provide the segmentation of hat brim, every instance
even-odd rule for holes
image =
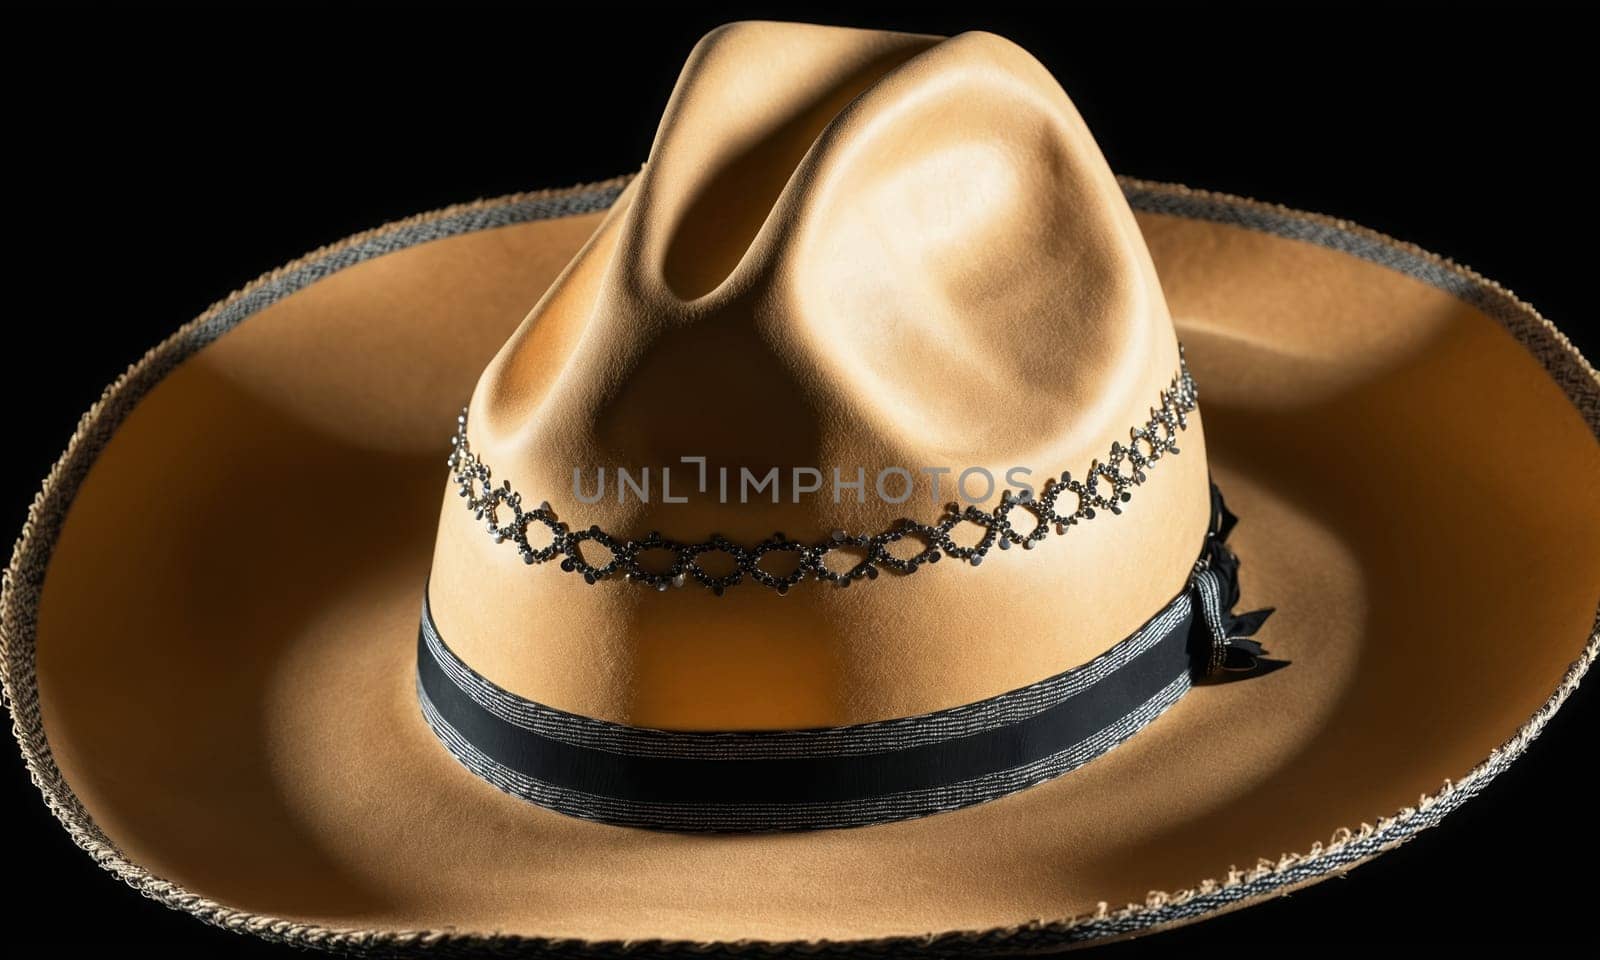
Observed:
[[[171,336],[120,379],[86,415],[32,509],[0,599],[5,687],[26,761],[53,811],[102,866],[154,898],[218,924],[307,946],[349,949],[478,944],[611,952],[630,942],[743,950],[1047,948],[1189,922],[1342,872],[1438,821],[1512,762],[1579,680],[1600,645],[1596,603],[1600,572],[1600,376],[1534,309],[1472,272],[1354,225],[1234,198],[1126,180],[1200,388],[1209,464],[1240,520],[1231,541],[1244,561],[1242,607],[1276,606],[1267,645],[1293,666],[1247,682],[1198,689],[1126,744],[1068,776],[982,806],[886,826],[788,835],[676,835],[598,825],[534,808],[465,773],[420,717],[413,684],[417,617],[440,497],[449,427],[485,363],[584,241],[622,181],[453,207],[349,239],[264,277]]]

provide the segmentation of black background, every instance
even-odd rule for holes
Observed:
[[[1559,9],[1446,7],[1015,8],[984,2],[949,8],[757,4],[647,14],[606,3],[569,10],[363,7],[36,11],[11,18],[5,52],[10,253],[0,396],[12,424],[0,479],[0,528],[19,530],[35,487],[100,389],[169,331],[262,272],[351,232],[459,200],[610,177],[639,165],[684,56],[705,29],[730,19],[779,18],[948,33],[987,28],[1020,42],[1048,65],[1076,101],[1117,172],[1234,192],[1352,219],[1469,264],[1541,308],[1592,357],[1597,355],[1589,242],[1593,57],[1589,31]],[[1110,948],[1112,954],[1225,946],[1237,942],[1551,942],[1582,937],[1592,911],[1582,872],[1597,852],[1587,776],[1598,697],[1593,682],[1571,700],[1520,762],[1443,825],[1345,878],[1197,926]],[[0,787],[11,889],[0,910],[12,932],[65,909],[78,918],[52,930],[108,952],[133,942],[156,941],[164,953],[286,954],[144,902],[78,852],[41,803],[14,751],[5,749]]]

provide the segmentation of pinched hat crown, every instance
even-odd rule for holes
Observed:
[[[1078,114],[1044,67],[1009,41],[976,32],[951,39],[751,22],[717,30],[696,47],[669,103],[649,160],[600,228],[483,373],[462,420],[429,588],[437,631],[466,665],[510,694],[593,719],[676,730],[752,730],[857,724],[955,707],[1034,683],[1106,651],[1184,589],[1212,512],[1195,397],[1150,259],[1122,193]]]

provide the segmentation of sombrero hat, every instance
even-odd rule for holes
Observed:
[[[1234,198],[1115,179],[1046,71],[1008,43],[743,24],[710,36],[691,57],[644,172],[633,178],[452,208],[354,237],[265,276],[158,345],[89,411],[35,504],[8,571],[3,606],[5,685],[23,752],[51,808],[96,861],[154,898],[232,928],[305,945],[374,950],[560,949],[594,953],[1034,950],[1146,931],[1232,909],[1344,871],[1436,822],[1516,759],[1595,656],[1600,380],[1538,313],[1472,272],[1354,226]]]

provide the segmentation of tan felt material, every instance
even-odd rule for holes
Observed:
[[[645,833],[570,820],[506,796],[461,770],[422,723],[411,684],[419,591],[430,566],[450,423],[479,371],[600,220],[594,216],[516,226],[429,243],[347,269],[259,313],[181,366],[144,399],[107,446],[77,496],[48,571],[37,629],[39,694],[53,756],[88,811],[127,857],[200,894],[243,909],[347,927],[439,928],[599,938],[841,938],[979,928],[1079,914],[1216,877],[1400,809],[1483,759],[1544,703],[1590,632],[1600,577],[1600,444],[1547,374],[1498,324],[1437,289],[1342,253],[1232,227],[1157,216],[1139,218],[1202,393],[1208,460],[1237,514],[1245,607],[1277,606],[1263,639],[1293,666],[1247,683],[1198,689],[1129,743],[1071,775],[990,804],[911,822],[817,834],[729,837]],[[988,589],[1002,568],[937,568],[916,577],[957,576]],[[1008,618],[996,615],[971,649],[1012,641]],[[926,670],[909,645],[898,668]],[[566,663],[566,671],[605,671],[608,664]]]
[[[1178,344],[1143,240],[1120,189],[1083,122],[1049,72],[1016,45],[988,33],[939,38],[783,24],[744,24],[716,30],[695,49],[667,107],[649,160],[588,245],[491,363],[474,390],[468,430],[474,452],[534,505],[547,498],[571,527],[700,542],[718,532],[751,546],[777,531],[814,543],[836,529],[877,534],[905,515],[935,523],[962,470],[1030,468],[1035,486],[1069,468],[1079,477],[1147,418],[1178,369]],[[1184,586],[1202,539],[1210,507],[1203,429],[1195,416],[1176,456],[1161,459],[1125,514],[1082,525],[1036,552],[993,550],[980,580],[947,566],[882,588],[793,590],[777,616],[762,587],[745,584],[720,599],[698,587],[666,598],[641,590],[590,589],[575,576],[530,575],[512,548],[494,544],[452,489],[445,492],[429,595],[443,638],[478,672],[518,695],[588,716],[675,729],[758,729],[850,724],[912,715],[992,697],[1091,659],[1134,630]],[[905,505],[820,495],[793,502],[662,502],[575,502],[572,469],[677,467],[685,491],[683,456],[705,456],[712,468],[856,470],[909,469],[918,483]],[[938,498],[923,466],[951,470]]]

